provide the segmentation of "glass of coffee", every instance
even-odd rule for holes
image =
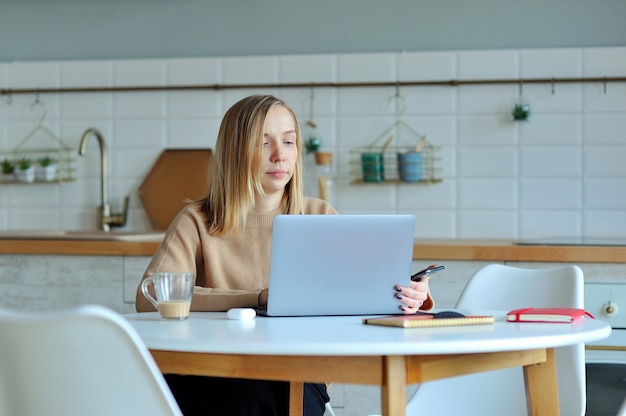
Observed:
[[[185,320],[189,315],[192,296],[195,283],[195,273],[187,272],[158,272],[153,274],[144,280],[141,285],[141,289],[143,294],[155,307],[159,312],[162,319],[173,320]],[[148,288],[149,285],[153,285],[156,299],[151,294]]]

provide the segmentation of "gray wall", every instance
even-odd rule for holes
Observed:
[[[617,46],[626,44],[626,0],[263,0],[0,0],[0,61],[149,58],[172,58],[177,57],[331,53],[476,49]]]

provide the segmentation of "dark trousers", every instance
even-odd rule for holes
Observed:
[[[289,384],[285,382],[197,376],[185,376],[166,373],[165,378],[184,416],[288,416]],[[326,403],[329,399],[325,384],[304,383],[303,412],[304,416],[323,416]]]

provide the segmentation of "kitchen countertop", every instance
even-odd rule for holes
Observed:
[[[495,261],[557,262],[572,263],[626,263],[626,245],[573,245],[565,242],[561,244],[521,244],[508,240],[461,240],[415,239],[413,258],[417,260],[423,259],[450,260]]]
[[[532,244],[517,244],[513,241],[499,240],[416,239],[413,254],[414,260],[445,260],[554,262],[626,263],[626,245],[588,245],[552,244],[546,245]],[[56,239],[52,236],[48,236],[44,239],[34,237],[14,239],[0,239],[0,254],[40,254],[63,255],[97,255],[152,256],[161,243],[153,238],[124,240],[73,239],[66,237]]]
[[[158,241],[129,241],[107,240],[82,240],[78,239],[74,240],[65,238],[56,240],[51,238],[41,239],[34,238],[30,239],[0,239],[0,254],[41,254],[64,255],[106,255],[129,256],[152,256],[160,244]]]

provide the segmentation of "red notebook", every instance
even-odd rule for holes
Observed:
[[[523,308],[510,311],[507,315],[507,320],[511,322],[556,322],[571,323],[576,321],[585,316],[587,316],[593,319],[594,317],[583,309],[571,308]]]

